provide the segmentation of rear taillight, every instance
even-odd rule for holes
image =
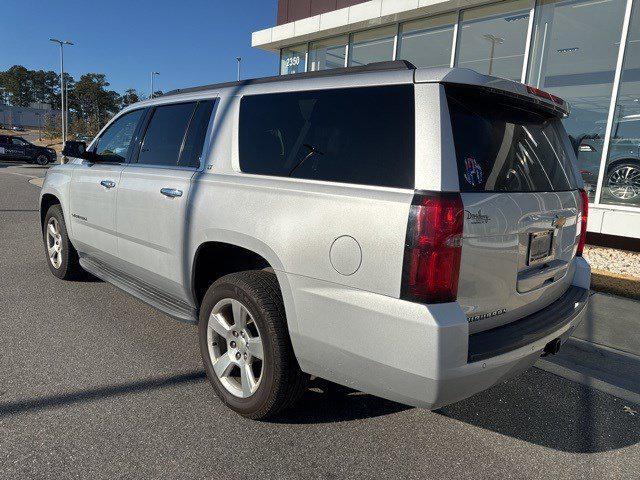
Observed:
[[[587,230],[588,210],[589,201],[588,196],[585,190],[580,189],[581,205],[581,227],[577,250],[576,253],[577,256],[582,256],[584,248],[586,241]]]
[[[531,94],[551,101],[556,104],[560,105],[564,104],[564,100],[562,98],[540,89],[529,85],[526,86],[527,91]]]
[[[419,193],[414,196],[409,218],[404,255],[401,294],[401,298],[422,303],[437,303],[456,301],[460,266],[464,217],[462,200],[459,193]]]

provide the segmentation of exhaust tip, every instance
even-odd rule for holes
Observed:
[[[542,356],[545,357],[550,355],[554,355],[558,353],[560,349],[562,344],[560,338],[558,338],[553,340],[546,345],[545,345]]]

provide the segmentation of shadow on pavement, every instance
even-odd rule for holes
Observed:
[[[412,407],[356,391],[342,391],[326,393],[319,389],[313,388],[306,390],[299,402],[292,408],[284,412],[272,421],[276,423],[291,424],[315,424],[339,422],[384,416],[411,409]]]
[[[552,449],[574,453],[590,453],[610,451],[640,443],[640,417],[624,413],[625,402],[609,395],[536,369],[531,369],[519,377],[465,400],[441,409],[437,413],[469,424]]]
[[[182,384],[199,382],[205,379],[205,371],[195,371],[183,374],[140,381],[74,391],[68,393],[20,401],[0,403],[0,418],[27,412],[46,410],[68,406],[73,404],[140,392],[160,389]]]

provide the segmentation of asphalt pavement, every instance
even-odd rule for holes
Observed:
[[[525,478],[637,478],[640,466],[640,407],[535,368],[502,385],[436,412],[412,408],[359,393],[332,395],[309,390],[296,408],[269,423],[245,420],[223,406],[205,380],[197,345],[196,328],[175,321],[103,281],[63,282],[51,276],[46,265],[37,213],[38,188],[27,181],[44,175],[45,168],[0,163],[0,422],[0,479],[223,478],[227,479],[350,478],[482,479]]]

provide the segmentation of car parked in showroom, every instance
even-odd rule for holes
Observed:
[[[34,145],[23,138],[18,136],[4,135],[0,135],[0,160],[18,160],[25,161],[29,163],[35,163],[43,166],[56,161],[57,155],[56,151],[49,147],[45,147]]]
[[[435,409],[482,391],[527,369],[542,355],[555,353],[587,313],[591,269],[581,254],[585,244],[588,203],[576,165],[573,148],[561,121],[569,109],[563,100],[532,87],[462,69],[419,69],[401,61],[184,89],[131,105],[113,118],[90,145],[68,141],[63,153],[70,161],[48,170],[41,192],[40,215],[45,255],[51,273],[61,279],[78,278],[86,270],[178,319],[197,324],[204,368],[215,392],[234,411],[251,418],[269,418],[296,402],[310,375],[406,404]]]
[[[605,167],[603,181],[603,196],[602,201],[609,203],[640,205],[640,115],[627,115],[616,122],[612,133],[607,162]],[[604,145],[604,126],[599,124],[599,132],[583,136],[579,141],[578,150],[578,164],[588,193],[591,198],[595,197],[595,193]]]

